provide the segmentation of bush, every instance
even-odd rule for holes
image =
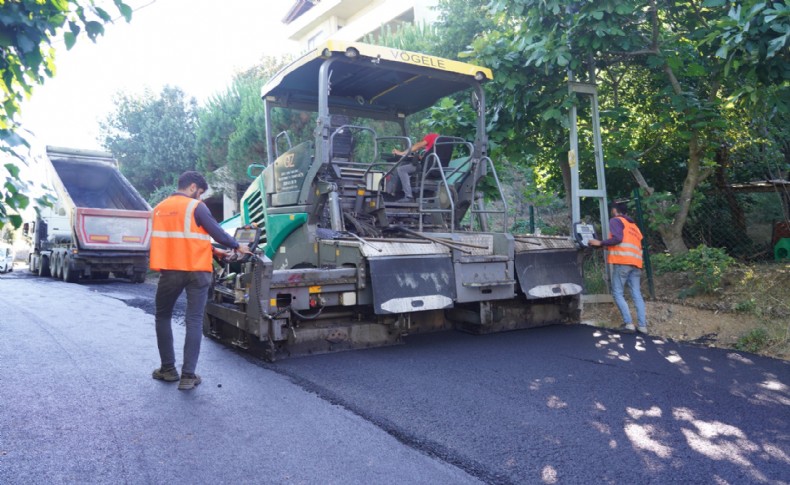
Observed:
[[[672,272],[689,272],[693,279],[695,289],[705,293],[711,293],[720,288],[724,274],[736,261],[722,249],[709,247],[701,245],[696,248],[690,249],[688,253],[680,255],[660,254],[653,257],[651,261],[657,274]]]
[[[606,266],[601,253],[597,252],[590,255],[583,260],[583,278],[584,292],[587,294],[604,294],[608,293],[607,284],[605,278]]]
[[[735,311],[741,313],[755,313],[757,306],[757,304],[754,298],[750,298],[739,302],[735,305]]]
[[[688,270],[685,260],[685,255],[674,255],[667,253],[659,253],[650,255],[650,259],[654,272],[658,275],[675,272],[684,272]]]
[[[734,347],[738,350],[750,352],[757,352],[766,347],[771,343],[768,332],[762,328],[755,328],[739,338]]]
[[[703,292],[710,293],[721,287],[721,282],[725,273],[729,267],[735,263],[735,260],[731,257],[721,248],[711,248],[701,245],[696,248],[690,250],[686,257],[688,260],[691,272],[694,277],[695,286],[699,287]]]

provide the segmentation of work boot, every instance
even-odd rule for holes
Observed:
[[[634,332],[635,330],[635,326],[631,323],[627,323],[629,324],[625,324],[620,328],[624,331],[630,332]]]
[[[643,334],[647,334],[647,327],[645,326],[638,326],[637,329],[637,331]]]
[[[171,367],[167,368],[161,367],[154,370],[152,374],[152,378],[157,380],[161,380],[167,382],[174,382],[179,380],[179,376],[178,372],[175,367]]]
[[[178,389],[181,390],[190,390],[199,385],[202,381],[199,375],[196,374],[182,373],[179,384]]]

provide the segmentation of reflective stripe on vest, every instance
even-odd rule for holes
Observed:
[[[611,264],[621,264],[633,266],[639,268],[643,268],[643,260],[641,242],[643,236],[637,225],[631,222],[622,217],[618,216],[623,224],[623,238],[621,243],[607,248],[607,262]]]
[[[195,210],[201,201],[180,196],[171,196],[157,206],[154,210],[154,219],[151,243],[150,260],[150,269],[159,270],[163,269],[189,271],[212,271],[212,249],[210,235],[201,227],[197,225],[194,216]],[[177,220],[171,216],[178,216]]]

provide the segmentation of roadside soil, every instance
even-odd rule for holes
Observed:
[[[685,273],[671,273],[654,276],[655,299],[650,299],[647,282],[643,278],[642,292],[646,300],[649,333],[663,338],[716,347],[749,351],[779,359],[790,360],[790,263],[774,263],[733,268],[725,274],[720,288],[708,295],[695,291],[692,277]],[[582,318],[587,323],[608,328],[618,328],[623,322],[614,303],[584,303]]]

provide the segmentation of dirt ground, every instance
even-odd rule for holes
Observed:
[[[724,276],[721,287],[711,294],[703,294],[694,291],[692,277],[684,273],[673,273],[655,276],[654,283],[656,298],[650,299],[647,282],[643,281],[643,294],[646,299],[649,333],[664,338],[723,348],[739,349],[790,361],[790,263],[771,263],[732,269]],[[622,324],[622,320],[614,303],[584,303],[582,320],[590,324],[614,329]]]

